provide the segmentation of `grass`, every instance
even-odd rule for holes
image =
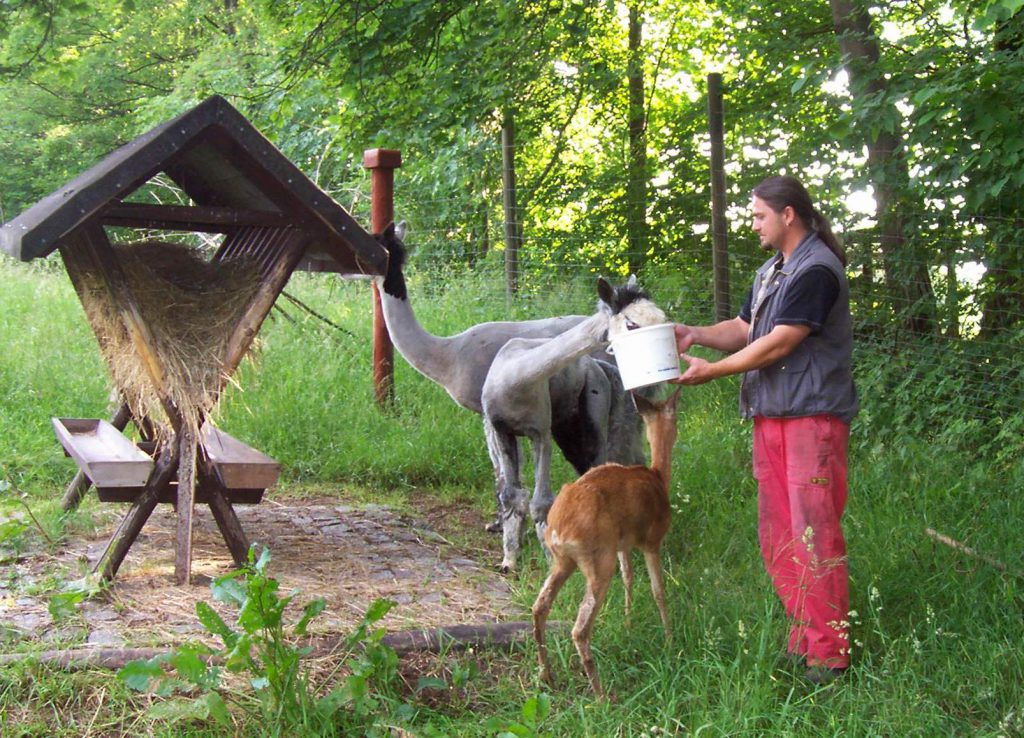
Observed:
[[[1024,518],[1024,464],[997,464],[911,437],[883,446],[853,430],[850,500],[845,522],[850,554],[855,665],[843,682],[813,689],[779,661],[786,625],[771,593],[757,553],[755,487],[750,475],[750,428],[735,416],[736,382],[724,381],[684,392],[674,465],[673,526],[664,551],[675,640],[665,645],[641,566],[638,572],[635,610],[628,628],[622,619],[622,585],[615,584],[596,627],[593,645],[603,680],[618,700],[609,704],[591,700],[568,634],[555,632],[549,639],[558,686],[548,692],[552,710],[533,733],[558,736],[692,735],[713,736],[1024,736],[1024,635],[1019,521]],[[397,359],[395,410],[381,413],[374,404],[370,373],[370,293],[366,283],[297,274],[287,289],[345,330],[333,329],[284,302],[261,332],[262,350],[255,365],[246,367],[222,404],[220,422],[227,431],[284,462],[283,494],[334,494],[343,487],[358,499],[411,507],[423,492],[489,513],[493,506],[492,477],[478,417],[455,406],[444,392]],[[106,373],[77,301],[59,264],[23,265],[0,261],[0,434],[0,517],[19,515],[24,527],[0,543],[0,553],[47,545],[25,513],[27,503],[56,547],[64,534],[90,524],[87,512],[64,516],[56,503],[73,468],[52,436],[50,416],[109,416]],[[58,671],[25,661],[0,667],[0,732],[4,735],[224,735],[200,723],[164,724],[144,714],[151,698],[132,694],[107,671]],[[523,724],[523,706],[540,692],[532,646],[505,653],[445,654],[434,668],[444,678],[462,680],[446,699],[406,693],[402,724],[412,735],[494,736],[502,725]],[[526,306],[507,307],[498,282],[483,275],[448,291],[415,280],[409,285],[420,319],[431,332],[448,335],[481,320],[590,311],[594,299],[580,286],[548,299],[534,295]],[[536,545],[528,541],[524,568],[514,582],[520,604],[528,608],[546,572]],[[933,527],[1006,564],[1011,574],[934,542],[923,533]],[[553,619],[572,620],[583,585],[575,576],[555,603]],[[18,595],[17,572],[4,563],[0,599]],[[553,472],[555,487],[573,477],[559,457]],[[236,735],[260,734],[267,726],[242,722]],[[867,387],[865,404],[898,402],[898,398],[873,396]]]

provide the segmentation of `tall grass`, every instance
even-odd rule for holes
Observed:
[[[665,645],[643,574],[639,575],[631,624],[623,622],[621,585],[615,584],[596,626],[593,645],[605,686],[619,698],[609,705],[591,700],[568,634],[553,632],[550,639],[557,686],[540,734],[563,736],[703,735],[708,736],[1024,736],[1024,639],[1020,521],[1024,518],[1024,465],[1004,462],[996,465],[951,447],[893,434],[882,444],[853,428],[850,499],[845,524],[850,553],[855,667],[840,683],[815,690],[779,659],[787,628],[762,569],[757,547],[749,428],[736,417],[736,382],[728,380],[684,391],[674,464],[673,523],[664,554],[675,640]],[[445,393],[397,359],[395,408],[382,413],[374,402],[370,371],[370,291],[366,283],[297,274],[287,289],[342,328],[333,328],[283,301],[261,332],[261,352],[226,395],[218,421],[227,431],[284,462],[284,487],[315,486],[320,494],[351,485],[400,503],[409,488],[457,490],[461,499],[490,512],[493,483],[478,416],[455,406]],[[109,413],[105,372],[78,303],[62,270],[0,261],[0,477],[39,506],[53,505],[74,466],[64,457],[49,428],[50,415],[101,417]],[[498,280],[484,275],[413,281],[409,286],[420,321],[433,333],[450,334],[482,320],[591,311],[594,300],[586,284],[507,305]],[[477,677],[469,697],[446,706],[411,701],[407,727],[414,735],[495,735],[485,718],[514,723],[524,703],[540,691],[531,646],[491,656],[488,677]],[[0,705],[5,709],[39,697],[54,712],[77,709],[67,690],[104,689],[105,677],[84,678],[37,670],[29,680],[21,667],[0,671]],[[535,543],[528,541],[525,567],[514,583],[525,611],[535,595],[546,568]],[[1008,572],[936,543],[923,532],[930,526],[1005,564]],[[111,689],[102,708],[108,724],[130,724],[131,697]],[[553,619],[573,620],[583,581],[574,577],[556,602]],[[684,296],[660,296],[674,284],[665,277],[653,291],[671,311],[690,309]],[[899,399],[873,395],[870,378],[860,385],[868,411]],[[571,469],[559,458],[552,484],[571,480]]]

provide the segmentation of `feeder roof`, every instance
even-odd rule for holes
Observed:
[[[230,232],[232,228],[264,222],[297,227],[311,234],[305,268],[348,273],[382,274],[386,267],[386,252],[347,211],[306,176],[225,99],[214,95],[189,111],[153,129],[109,154],[100,162],[0,227],[0,249],[23,261],[44,257],[54,251],[68,234],[93,219],[107,225],[136,225],[144,220],[150,226],[199,231]],[[161,171],[174,181],[194,203],[193,207],[147,206],[123,201]]]

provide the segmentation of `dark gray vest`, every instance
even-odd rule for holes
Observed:
[[[842,264],[815,232],[798,246],[780,269],[774,269],[779,255],[774,256],[757,270],[753,287],[750,342],[770,332],[774,327],[778,308],[784,301],[786,292],[797,276],[813,266],[824,265],[835,274],[839,283],[839,294],[819,333],[808,335],[790,355],[762,369],[749,371],[744,374],[740,395],[740,410],[743,417],[798,417],[831,413],[849,424],[858,411],[858,400],[851,371],[852,327],[849,305],[849,286]]]

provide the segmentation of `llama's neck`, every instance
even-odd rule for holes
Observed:
[[[552,338],[543,340],[529,350],[527,366],[522,366],[518,378],[520,382],[531,381],[553,375],[582,356],[591,352],[605,341],[610,316],[602,310],[572,328]]]
[[[399,352],[415,369],[434,381],[444,386],[456,357],[452,356],[452,349],[448,338],[435,336],[427,331],[418,323],[408,297],[397,297],[381,289],[381,305],[387,327],[393,343]]]

